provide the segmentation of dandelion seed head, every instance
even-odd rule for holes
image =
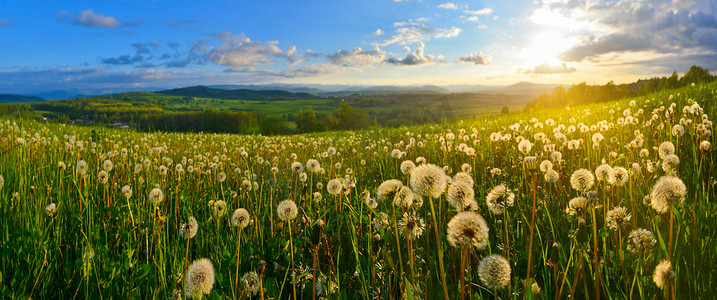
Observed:
[[[663,260],[656,266],[653,278],[653,280],[659,289],[665,290],[665,286],[670,285],[675,278],[675,274],[672,268],[671,262],[667,260]]]
[[[631,219],[631,214],[628,213],[626,208],[621,206],[617,206],[619,207],[615,207],[607,212],[606,219],[608,227],[614,230],[617,230],[624,226],[628,224]]]
[[[499,215],[505,212],[507,207],[512,207],[514,203],[515,194],[507,187],[503,184],[500,184],[492,189],[486,196],[486,203],[488,207],[494,214]]]
[[[425,227],[425,223],[424,219],[419,217],[414,212],[408,213],[408,212],[403,214],[403,217],[397,221],[398,230],[401,235],[406,238],[410,240],[414,240],[422,235]]]
[[[290,221],[296,218],[298,214],[298,209],[294,201],[288,199],[281,202],[277,205],[277,214],[279,218],[283,221]]]
[[[224,215],[226,212],[226,207],[227,205],[225,201],[223,200],[217,200],[219,201],[215,201],[212,206],[215,217],[219,218],[220,217],[224,216]]]
[[[462,248],[473,246],[480,250],[486,247],[488,242],[488,235],[489,229],[483,217],[476,213],[464,211],[457,214],[450,220],[447,226],[447,237],[448,241],[453,247]]]
[[[441,168],[432,164],[425,164],[417,167],[411,172],[410,181],[411,188],[420,195],[426,196],[430,196],[434,198],[439,198],[446,188],[447,183],[445,171]]]
[[[579,169],[574,171],[571,177],[570,182],[572,187],[576,190],[582,192],[586,191],[591,188],[594,184],[594,177],[592,173],[586,169]]]
[[[400,168],[401,172],[405,175],[407,175],[411,173],[411,172],[416,166],[413,161],[408,160],[401,162]]]
[[[252,271],[244,274],[241,279],[242,288],[248,293],[246,294],[250,294],[254,296],[259,292],[260,284],[260,279],[257,273]]]
[[[652,249],[656,244],[656,240],[653,236],[652,232],[642,228],[638,228],[631,231],[628,237],[627,244],[627,250],[634,254],[642,254],[646,253]]]
[[[662,176],[655,184],[652,189],[650,196],[651,196],[651,205],[658,213],[666,213],[674,206],[681,206],[684,202],[687,191],[686,186],[680,178],[672,176]]]
[[[629,174],[627,170],[625,168],[621,167],[614,167],[613,170],[612,175],[610,176],[612,184],[620,187],[625,185],[629,180]]]
[[[250,223],[251,219],[249,212],[245,209],[243,208],[239,208],[234,211],[234,212],[231,219],[232,225],[233,226],[242,229],[246,228]]]
[[[472,187],[474,185],[474,181],[471,175],[466,172],[460,172],[456,174],[455,174],[453,178],[453,183],[461,182],[466,184]]]
[[[393,204],[396,206],[404,208],[408,208],[412,206],[414,197],[414,193],[410,188],[406,186],[403,186],[399,188],[399,189],[396,193],[393,200]]]
[[[106,159],[103,163],[103,169],[107,172],[109,172],[113,170],[114,166],[112,162],[113,161],[107,160]]]
[[[556,170],[551,169],[546,172],[545,171],[544,177],[545,181],[549,183],[554,183],[558,181],[559,179],[559,175]]]
[[[471,208],[471,199],[474,202],[475,193],[472,185],[470,185],[464,181],[454,181],[448,188],[446,197],[448,202],[453,208],[460,212]]]
[[[203,258],[194,261],[189,267],[187,271],[185,285],[185,295],[189,298],[200,298],[210,293],[213,287],[215,280],[215,271],[212,263],[208,258]]]
[[[613,172],[613,169],[607,164],[602,164],[595,169],[595,176],[598,181],[610,182],[611,177]]]
[[[394,179],[390,179],[381,183],[378,188],[377,193],[378,200],[392,200],[395,194],[403,185],[401,181]]]
[[[326,188],[328,193],[334,196],[339,195],[343,189],[343,184],[340,179],[332,179],[327,183]]]
[[[132,194],[133,194],[132,191],[131,187],[128,185],[126,185],[122,187],[121,191],[124,197],[128,199],[131,198]]]
[[[510,282],[511,270],[510,265],[507,260],[500,255],[496,254],[492,254],[482,259],[478,268],[478,274],[482,282],[488,289],[493,290],[500,289],[506,286]]]
[[[679,167],[680,161],[679,157],[678,156],[673,154],[668,154],[670,155],[665,156],[662,163],[662,168],[665,173],[669,175],[676,175],[677,172]]]
[[[590,202],[587,198],[583,197],[575,197],[569,201],[568,206],[566,209],[566,214],[575,216],[578,215],[582,215],[582,214],[585,210]]]
[[[183,222],[180,226],[180,236],[185,239],[190,239],[197,235],[198,229],[198,225],[197,220],[193,217],[189,217],[186,223]]]
[[[667,141],[662,143],[661,143],[658,148],[658,153],[660,158],[663,159],[667,156],[675,153],[675,149],[674,145],[671,142]]]
[[[151,190],[148,197],[151,202],[155,205],[157,205],[164,200],[164,194],[162,190],[158,188],[155,188]]]
[[[44,210],[45,210],[46,215],[52,217],[56,212],[56,204],[54,203],[50,203],[50,204],[46,206]]]

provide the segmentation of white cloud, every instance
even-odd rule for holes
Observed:
[[[452,38],[457,36],[460,34],[461,30],[460,28],[452,27],[449,29],[440,29],[435,36],[437,38]]]
[[[479,17],[474,15],[474,16],[465,17],[464,15],[464,17],[467,21],[476,22],[480,21],[479,20]]]
[[[425,45],[423,42],[419,41],[417,46],[415,52],[407,54],[404,58],[400,59],[390,57],[385,60],[386,63],[402,66],[412,66],[426,64],[432,64],[437,61],[444,60],[444,58],[440,55],[438,59],[433,55],[424,55],[424,49]]]
[[[362,69],[373,65],[382,63],[386,55],[386,53],[377,46],[372,50],[364,50],[359,47],[355,48],[351,51],[345,50],[339,50],[334,53],[327,54],[330,63],[338,66]]]
[[[453,3],[449,2],[438,5],[437,7],[447,9],[458,9],[458,7]]]
[[[489,15],[493,13],[493,10],[490,8],[482,8],[484,9],[476,10],[464,10],[464,13],[472,15]]]
[[[378,29],[372,33],[375,34],[373,35],[380,36],[384,34],[384,31],[380,29]]]
[[[72,23],[75,25],[94,28],[99,27],[103,27],[114,28],[120,25],[118,21],[113,17],[104,16],[100,14],[96,13],[91,9],[88,9],[75,16]]]
[[[468,54],[469,55],[459,57],[455,62],[456,63],[471,63],[475,65],[491,65],[492,63],[492,58],[489,56],[480,52],[474,52],[476,53]]]
[[[225,31],[214,36],[217,39],[225,43],[214,48],[204,56],[206,60],[216,64],[228,66],[234,70],[241,70],[250,67],[255,67],[276,64],[275,58],[280,57],[290,58],[296,50],[295,47],[291,47],[284,53],[278,46],[278,41],[259,42],[251,40],[243,34],[239,35],[235,35],[227,31]]]

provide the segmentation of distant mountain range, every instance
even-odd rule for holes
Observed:
[[[434,85],[387,85],[383,86],[355,85],[295,84],[233,85],[215,85],[186,87],[173,89],[159,88],[141,88],[82,90],[66,90],[48,91],[10,96],[5,95],[0,101],[5,103],[18,102],[33,102],[47,100],[67,99],[107,95],[138,91],[153,91],[160,94],[206,98],[255,100],[286,99],[305,99],[317,97],[340,97],[359,94],[371,95],[396,94],[473,93],[519,95],[531,95],[536,97],[542,92],[551,92],[558,84],[541,84],[526,82],[519,82],[508,86],[490,85],[446,85],[442,86]]]
[[[35,96],[29,96],[14,94],[0,94],[0,103],[22,103],[41,102],[46,100],[42,98]]]

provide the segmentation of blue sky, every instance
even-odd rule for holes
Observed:
[[[185,1],[178,0],[76,1],[33,1],[3,0],[0,8],[0,93],[32,93],[56,90],[169,88],[192,85],[285,83],[306,84],[404,85],[421,84],[449,85],[456,84],[509,84],[519,81],[571,84],[585,81],[591,84],[603,84],[610,80],[620,83],[647,77],[667,75],[675,70],[683,74],[693,63],[714,70],[717,66],[717,5],[708,0],[644,1],[612,0],[456,1],[404,0],[320,1]]]

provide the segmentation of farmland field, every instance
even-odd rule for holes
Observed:
[[[93,127],[79,127],[7,118],[0,123],[0,297],[4,298],[162,299],[183,297],[219,299],[461,299],[622,299],[639,298],[705,299],[716,298],[717,222],[714,137],[712,133],[717,83],[695,85],[607,103],[478,117],[442,124],[283,136],[151,133]],[[310,105],[320,112],[324,99]]]

